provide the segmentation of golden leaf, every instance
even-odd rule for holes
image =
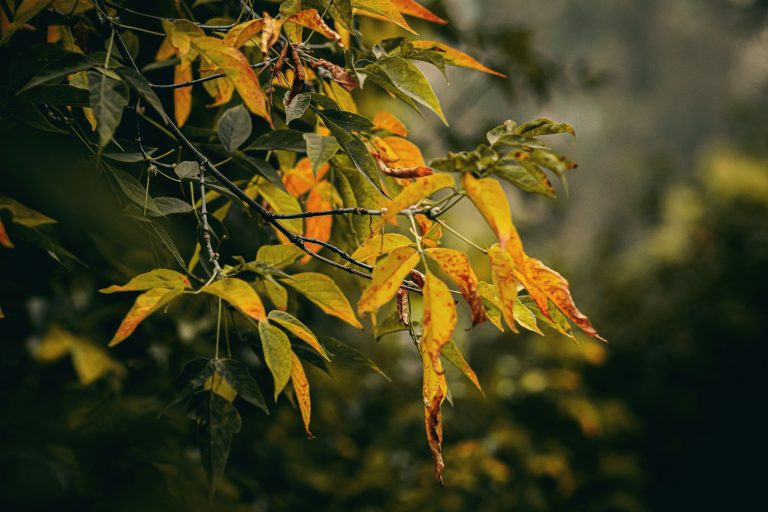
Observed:
[[[190,85],[189,87],[179,87],[173,89],[174,107],[174,119],[179,127],[183,126],[191,113],[192,99],[192,89]],[[174,67],[174,84],[178,84],[188,82],[193,79],[192,68],[190,62],[182,62]]]
[[[415,35],[416,33],[401,15],[398,9],[391,0],[352,0],[352,7],[359,9],[358,13],[369,16],[372,14],[376,17],[380,17],[386,20],[394,23]]]
[[[291,352],[291,379],[294,391],[300,410],[303,423],[307,436],[310,438],[314,437],[309,429],[309,425],[311,417],[311,410],[310,387],[302,365],[295,353]]]
[[[326,181],[321,181],[314,186],[309,194],[306,205],[306,211],[310,212],[327,211],[342,203],[338,193],[330,182]],[[326,242],[330,239],[333,220],[333,216],[329,215],[323,215],[323,216],[309,217],[305,220],[306,225],[305,236]],[[316,252],[323,247],[318,243],[307,242],[306,247],[311,250]],[[302,260],[302,263],[306,263],[311,257],[308,253]]]
[[[206,293],[216,296],[226,301],[237,308],[243,314],[256,320],[266,320],[266,313],[261,300],[249,283],[237,278],[227,278],[212,283],[202,288],[200,291]]]
[[[482,299],[477,293],[478,280],[471,266],[469,259],[467,255],[457,250],[444,248],[432,248],[425,251],[428,256],[436,262],[440,267],[456,284],[466,300],[471,307],[473,325],[483,322],[485,318]]]
[[[425,283],[423,290],[424,303],[423,332],[421,343],[422,350],[429,356],[435,371],[439,371],[440,362],[439,357],[441,349],[451,338],[457,319],[456,307],[450,291],[444,283],[430,272],[426,272]]]
[[[478,70],[504,78],[506,78],[506,75],[485,66],[467,54],[449,46],[447,44],[435,41],[421,40],[414,40],[410,43],[417,49],[437,49],[443,56],[446,62],[451,65],[461,67]]]
[[[362,294],[358,304],[358,312],[362,314],[368,312],[374,312],[380,307],[392,299],[404,280],[410,273],[419,260],[419,254],[412,246],[402,246],[394,249],[374,267],[371,281]]]
[[[422,396],[425,409],[425,428],[427,440],[434,460],[436,478],[442,483],[442,474],[445,467],[441,452],[443,435],[442,428],[441,406],[447,394],[448,388],[441,362],[438,358],[436,368],[426,350],[420,349],[423,371]]]
[[[396,217],[400,211],[406,209],[437,191],[446,188],[451,188],[455,185],[452,175],[437,173],[416,180],[404,187],[398,195],[384,205],[388,209],[376,223],[373,229],[375,231],[379,231],[385,222]]]
[[[448,21],[438,16],[425,7],[413,0],[391,0],[393,5],[403,14],[409,15],[415,17],[440,24],[447,24]]]
[[[395,233],[384,233],[386,234],[376,235],[367,240],[352,254],[352,258],[368,263],[375,261],[378,257],[386,254],[399,247],[412,245],[413,243],[409,238],[403,235]]]
[[[325,350],[318,340],[308,327],[291,315],[282,311],[272,310],[268,316],[269,320],[276,323],[297,337],[305,342],[313,348],[327,360],[330,360]]]
[[[403,137],[407,136],[408,131],[404,124],[399,119],[389,112],[383,111],[379,111],[374,115],[373,120],[374,126],[375,128],[388,131],[395,135]]]
[[[495,244],[487,250],[490,261],[492,279],[495,285],[500,301],[499,301],[504,319],[512,331],[517,333],[518,330],[514,322],[514,312],[515,302],[517,298],[517,283],[515,277],[515,264],[509,253],[503,250],[499,244]]]
[[[492,178],[477,179],[470,173],[465,173],[462,178],[462,184],[467,194],[495,233],[503,249],[510,240],[516,245],[522,246],[512,220],[508,202],[500,183]]]
[[[312,172],[312,165],[309,158],[303,156],[296,164],[294,168],[282,171],[282,180],[285,187],[288,192],[295,197],[299,197],[307,192],[321,179],[325,176],[330,167],[327,163],[317,168],[316,174]]]
[[[504,330],[502,322],[501,304],[495,286],[484,281],[480,281],[478,284],[477,291],[482,299],[486,318],[503,333]]]
[[[176,288],[172,289],[164,288],[152,288],[137,297],[133,306],[123,319],[115,334],[109,344],[110,348],[120,343],[133,333],[137,326],[148,316],[159,309],[184,292],[184,288]]]
[[[102,293],[109,294],[117,292],[134,291],[141,291],[153,288],[189,288],[190,284],[189,279],[184,275],[173,270],[160,268],[152,270],[134,277],[126,285],[112,285],[106,288],[99,290]]]

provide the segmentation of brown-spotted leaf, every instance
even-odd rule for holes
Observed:
[[[163,288],[153,288],[143,293],[137,297],[133,306],[123,319],[115,334],[109,344],[110,347],[119,344],[132,334],[138,325],[148,316],[159,309],[184,292],[184,288],[178,287],[173,289]]]
[[[243,314],[256,320],[266,320],[266,313],[261,300],[250,284],[238,278],[227,278],[212,283],[202,288],[201,291],[218,297],[226,301],[237,308]]]
[[[435,41],[419,40],[415,40],[410,42],[416,49],[435,49],[443,55],[446,63],[455,66],[478,70],[487,73],[506,78],[506,75],[485,66],[467,54],[463,52],[451,47],[447,44]]]
[[[421,343],[422,350],[429,356],[435,371],[439,371],[440,362],[439,357],[441,349],[450,339],[453,333],[457,319],[456,307],[448,286],[430,272],[426,272],[425,283],[423,290],[424,303],[423,332]]]
[[[302,419],[306,434],[310,438],[314,437],[309,428],[311,416],[311,410],[310,387],[303,367],[299,359],[295,353],[291,352],[291,380],[296,398],[300,409]]]
[[[379,257],[386,254],[399,247],[408,246],[413,244],[412,240],[403,235],[395,233],[383,233],[385,234],[375,235],[367,240],[352,254],[352,258],[368,263],[375,261]]]
[[[420,351],[422,360],[423,374],[422,394],[425,411],[425,428],[427,440],[434,460],[436,479],[442,483],[442,474],[445,466],[442,456],[442,441],[443,437],[442,426],[441,406],[447,395],[448,388],[441,361],[438,359],[436,368],[430,357],[422,347]]]
[[[190,284],[189,279],[184,275],[173,270],[160,268],[162,269],[155,269],[132,278],[129,282],[124,285],[112,285],[99,291],[106,294],[129,291],[141,291],[153,288],[166,288],[170,289],[177,288],[189,288]]]
[[[427,255],[437,263],[446,275],[447,275],[455,282],[465,299],[471,307],[472,315],[472,323],[475,325],[483,322],[485,318],[482,299],[477,292],[478,280],[467,256],[467,255],[457,250],[445,248],[430,248],[425,251]]]
[[[293,275],[280,281],[293,288],[319,307],[325,312],[342,320],[359,329],[363,328],[347,299],[339,287],[330,277],[323,274],[311,272],[306,272]]]
[[[374,231],[379,231],[385,222],[396,217],[400,211],[406,209],[439,190],[446,188],[451,188],[455,185],[452,175],[438,173],[418,179],[404,187],[398,195],[386,203],[387,212],[377,221]]]
[[[363,314],[369,312],[374,312],[392,299],[404,280],[419,261],[419,254],[413,247],[403,246],[394,249],[384,258],[379,261],[374,268],[371,281],[368,286],[363,292],[358,303],[358,313]]]
[[[504,319],[512,331],[517,333],[518,331],[514,321],[514,308],[517,297],[517,283],[515,277],[515,263],[509,253],[501,248],[500,244],[494,244],[488,251],[491,269],[492,279],[499,297],[499,301]]]

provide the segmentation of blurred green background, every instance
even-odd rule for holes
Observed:
[[[244,427],[234,438],[229,464],[212,509],[219,510],[669,511],[754,509],[761,502],[766,423],[763,415],[768,309],[768,2],[761,0],[445,0],[425,3],[452,22],[447,28],[414,22],[422,36],[454,43],[510,77],[506,80],[451,68],[448,84],[431,74],[451,127],[398,110],[428,158],[476,146],[487,129],[505,120],[545,116],[574,125],[577,141],[560,140],[557,147],[580,164],[569,176],[569,192],[553,202],[509,190],[514,216],[529,253],[568,276],[575,299],[610,344],[583,339],[577,344],[561,335],[501,335],[487,324],[456,335],[486,392],[485,399],[457,374],[448,373],[455,406],[444,408],[446,488],[437,485],[423,431],[419,360],[409,340],[392,335],[377,342],[301,302],[302,319],[318,333],[336,336],[370,355],[393,380],[338,362],[330,374],[308,368],[313,400],[312,441],[305,438],[297,410],[282,396],[269,418],[248,406],[240,407]],[[88,355],[46,363],[35,348],[54,325],[103,348],[133,298],[100,295],[95,290],[155,265],[146,233],[124,220],[82,150],[70,139],[3,122],[0,155],[0,192],[60,221],[49,232],[83,263],[54,261],[25,231],[8,228],[16,249],[0,249],[0,347],[0,508],[12,510],[208,510],[207,489],[196,449],[194,428],[179,405],[160,414],[184,361],[211,351],[214,314],[186,301],[144,323],[129,341],[109,352],[120,364],[112,374],[89,384]],[[455,210],[445,219],[481,243],[491,239],[483,224],[466,225],[467,211]],[[194,242],[194,229],[174,224],[167,226],[187,256]],[[361,99],[360,108],[369,115],[389,105],[385,99]],[[232,253],[252,253],[261,241],[229,241]],[[236,348],[240,356],[259,367],[246,335]],[[231,219],[234,234],[254,221],[241,216]],[[383,31],[380,22],[365,19],[361,29]],[[269,376],[262,366],[256,370],[268,390]]]

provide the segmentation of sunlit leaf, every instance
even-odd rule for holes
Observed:
[[[285,214],[293,214],[302,213],[302,210],[296,198],[274,185],[270,183],[263,182],[258,185],[258,192],[276,213]],[[288,229],[296,233],[303,233],[303,222],[301,218],[295,219],[281,219],[279,222]]]
[[[381,216],[374,231],[378,231],[385,222],[397,216],[401,211],[406,209],[441,189],[454,187],[454,182],[453,177],[447,174],[434,174],[416,180],[404,187],[399,194],[386,204],[387,212]]]
[[[305,253],[294,245],[283,245],[264,245],[260,247],[257,253],[256,260],[264,263],[274,268],[281,269],[286,267],[295,261]]]
[[[274,383],[274,398],[276,402],[278,396],[290,379],[291,373],[291,347],[290,342],[286,334],[278,328],[268,323],[269,322],[265,320],[259,322],[259,333],[264,355],[264,359],[273,377]]]
[[[309,425],[311,417],[311,410],[310,387],[302,365],[296,354],[291,352],[291,380],[293,388],[299,407],[306,434],[310,438],[314,437],[309,429]]]
[[[445,283],[436,277],[430,272],[426,272],[425,283],[423,289],[424,305],[423,334],[421,340],[422,351],[430,358],[435,371],[439,371],[439,357],[441,349],[451,338],[457,319],[457,315],[453,297]]]
[[[484,281],[480,281],[478,284],[477,291],[482,299],[486,318],[496,327],[503,332],[504,330],[502,320],[501,303],[495,286]]]
[[[326,359],[330,361],[324,349],[316,337],[309,328],[293,316],[285,312],[274,310],[269,313],[268,318],[270,321],[278,324],[286,330],[312,347]]]
[[[391,0],[352,0],[352,7],[370,13],[380,16],[385,19],[394,23],[415,35],[416,33],[401,15],[398,9]]]
[[[494,244],[488,251],[490,262],[492,279],[500,300],[499,302],[503,316],[507,324],[513,332],[518,332],[517,328],[514,322],[515,303],[517,298],[517,282],[515,278],[515,264],[510,254],[506,251],[498,244]]]
[[[515,300],[514,309],[514,319],[519,325],[528,330],[543,335],[537,324],[535,313],[524,304],[519,297]]]
[[[200,291],[216,296],[226,301],[237,308],[243,314],[257,320],[262,320],[266,319],[266,313],[263,305],[258,295],[248,283],[238,278],[228,278],[216,281],[202,288]]]
[[[388,131],[393,134],[403,137],[407,136],[408,131],[404,124],[396,117],[390,113],[385,111],[379,111],[374,116],[373,121],[375,128]]]
[[[376,235],[368,239],[352,254],[352,258],[368,263],[374,262],[378,257],[389,253],[396,248],[400,247],[413,245],[412,240],[403,235],[395,233],[385,233],[380,235]]]
[[[110,348],[120,343],[133,333],[136,328],[145,318],[164,306],[184,292],[184,288],[179,287],[174,289],[162,288],[152,288],[137,297],[133,306],[125,316],[109,344]]]
[[[410,42],[414,48],[421,49],[437,49],[443,56],[446,63],[455,66],[478,70],[505,78],[506,75],[485,66],[467,54],[441,42],[424,40],[412,40]]]
[[[192,99],[192,91],[191,87],[179,87],[173,89],[174,107],[174,118],[178,126],[183,126],[191,113]],[[186,62],[182,62],[174,67],[174,84],[179,84],[188,82],[193,79],[192,68],[190,64]]]
[[[359,329],[364,328],[358,320],[347,299],[336,283],[329,277],[323,274],[311,272],[293,274],[290,278],[281,280],[285,284],[290,286],[303,295],[325,312],[342,320]]]
[[[392,299],[405,278],[419,261],[419,255],[415,248],[408,245],[396,248],[378,262],[374,268],[371,281],[363,292],[358,303],[358,312],[362,314],[368,312],[374,312]]]
[[[170,289],[177,288],[190,288],[190,281],[186,276],[173,270],[160,268],[152,270],[134,277],[126,285],[114,285],[98,290],[102,293],[108,294],[116,292],[148,290],[152,288],[166,288]]]
[[[403,138],[392,136],[387,136],[373,139],[374,145],[381,151],[392,161],[387,163],[392,167],[410,168],[413,167],[425,167],[425,163],[420,149],[413,143]]]
[[[449,340],[442,348],[441,355],[471,381],[476,388],[485,396],[476,374],[464,357],[463,355],[453,340]]]
[[[513,224],[507,198],[499,182],[492,178],[477,179],[469,173],[462,175],[462,184],[467,194],[495,233],[502,248],[512,239],[515,243],[519,242],[519,237]]]
[[[341,36],[327,25],[316,9],[306,9],[289,16],[286,20],[286,22],[295,23],[318,33],[329,39],[340,42]]]
[[[413,0],[391,0],[392,4],[403,14],[419,18],[440,24],[446,24],[448,21],[438,16],[422,5]]]
[[[427,255],[437,263],[443,271],[446,274],[456,283],[459,289],[471,308],[473,325],[480,323],[484,320],[484,312],[482,299],[477,293],[478,280],[471,266],[469,259],[467,255],[457,250],[445,248],[430,248],[425,251]]]

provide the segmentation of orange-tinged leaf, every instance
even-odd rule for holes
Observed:
[[[447,174],[437,173],[416,180],[404,187],[398,195],[386,203],[387,212],[383,214],[372,230],[379,231],[385,222],[396,217],[400,211],[408,208],[441,189],[454,187],[454,181],[452,176]]]
[[[545,317],[552,321],[552,317],[549,312],[547,300],[549,300],[589,336],[602,339],[592,325],[589,319],[577,308],[571,295],[568,282],[562,275],[543,264],[540,260],[525,256],[523,265],[515,268],[515,273]]]
[[[425,214],[417,214],[415,217],[416,222],[422,237],[422,245],[426,247],[437,247],[442,237],[442,226],[430,219]]]
[[[173,89],[174,107],[174,117],[176,122],[179,127],[183,126],[190,115],[192,103],[192,89],[190,85],[189,87],[181,87]],[[183,62],[174,66],[174,84],[178,84],[191,81],[193,77],[191,64],[187,62]]]
[[[126,285],[114,285],[98,290],[102,293],[108,294],[117,292],[134,291],[141,291],[153,288],[190,288],[190,282],[187,276],[173,270],[160,268],[152,270],[134,277]]]
[[[393,4],[401,13],[440,24],[447,24],[448,21],[438,16],[425,7],[413,0],[391,0]]]
[[[329,72],[334,82],[346,91],[350,92],[358,87],[358,82],[345,68],[324,59],[318,59],[311,62],[311,68],[321,67]]]
[[[283,311],[273,310],[268,315],[269,320],[276,323],[297,337],[305,342],[313,348],[326,359],[330,361],[326,352],[315,336],[309,328],[293,316]]]
[[[358,304],[358,312],[362,314],[369,312],[374,312],[393,298],[404,280],[419,261],[419,254],[412,246],[402,246],[394,249],[384,258],[379,261],[374,268],[371,281],[362,294]]]
[[[404,124],[399,119],[389,112],[383,111],[378,111],[373,118],[374,127],[382,130],[386,130],[395,135],[403,137],[407,136],[408,131]]]
[[[175,48],[171,44],[170,39],[167,35],[163,40],[155,55],[155,60],[159,61],[166,60],[172,57],[176,52]]]
[[[341,35],[329,27],[322,18],[316,9],[312,8],[300,11],[288,17],[286,22],[292,22],[315,31],[327,38],[338,42],[342,47],[341,39]]]
[[[284,22],[285,21],[279,18],[272,18],[267,12],[263,12],[263,17],[264,25],[261,34],[261,41],[260,45],[262,54],[265,58],[268,55],[269,51],[278,40],[280,35],[280,31]]]
[[[228,31],[223,40],[227,44],[235,48],[239,48],[255,37],[255,36],[261,32],[264,26],[264,19],[254,19],[234,26]]]
[[[167,20],[162,20],[162,25],[171,46],[176,50],[176,54],[181,58],[182,62],[190,62],[196,58],[196,54],[191,47],[191,40],[205,36],[205,32],[191,21],[184,19],[177,19],[173,21]]]
[[[457,320],[457,315],[453,297],[447,285],[430,272],[426,272],[425,283],[423,290],[424,303],[423,332],[421,340],[421,347],[429,357],[435,371],[439,371],[440,362],[439,357],[441,349],[451,339]]]
[[[331,183],[327,181],[321,181],[314,186],[310,192],[307,200],[306,207],[306,212],[314,212],[330,210],[342,202],[337,192]],[[333,216],[329,215],[310,217],[306,218],[306,225],[305,236],[326,242],[330,239],[333,220]],[[305,246],[315,252],[323,248],[320,244],[309,242]],[[306,263],[312,256],[306,255],[301,262]]]
[[[266,320],[266,313],[261,300],[249,283],[237,278],[227,278],[212,283],[202,288],[200,291],[216,296],[226,301],[237,308],[243,314],[257,320]]]
[[[448,388],[442,364],[438,358],[436,368],[429,356],[420,346],[423,371],[422,395],[425,408],[425,428],[427,440],[434,460],[436,478],[442,483],[442,474],[445,467],[441,452],[443,435],[442,428],[441,406],[447,395]]]
[[[495,233],[502,248],[511,241],[513,245],[522,247],[518,234],[512,220],[508,201],[501,185],[498,181],[492,178],[477,179],[470,173],[465,173],[462,178],[462,184],[467,194]]]
[[[295,197],[302,196],[307,192],[321,179],[325,176],[330,167],[328,163],[318,167],[316,174],[312,172],[312,164],[309,158],[305,157],[297,162],[294,168],[286,170],[282,172],[282,180],[285,187],[288,192]]]
[[[452,339],[443,346],[441,353],[442,356],[455,367],[460,370],[462,374],[470,380],[481,393],[485,396],[476,374],[464,357]]]
[[[484,312],[482,299],[477,293],[478,280],[471,266],[469,259],[467,255],[457,250],[445,248],[432,248],[425,251],[428,256],[436,262],[440,267],[456,284],[464,297],[471,307],[472,315],[472,323],[475,325],[484,321]]]
[[[0,219],[0,244],[4,247],[9,249],[14,248],[14,244],[11,241],[8,235],[4,225]]]
[[[478,70],[505,78],[506,75],[487,67],[465,53],[449,46],[447,44],[435,41],[421,40],[414,40],[410,43],[417,49],[437,49],[443,56],[446,63],[455,66]]]
[[[370,13],[374,14],[394,23],[415,35],[416,33],[402,16],[396,6],[389,0],[352,0],[352,6],[361,11],[357,13],[367,15]]]
[[[307,436],[310,438],[314,437],[309,429],[309,425],[311,417],[311,410],[310,387],[302,365],[295,353],[291,352],[291,380],[301,414],[303,423]]]
[[[509,253],[501,248],[500,244],[494,244],[488,251],[490,261],[492,280],[496,287],[503,316],[506,322],[512,331],[517,333],[518,330],[514,322],[514,312],[515,302],[517,298],[517,283],[515,277],[515,264]]]
[[[271,122],[271,120],[266,108],[266,100],[260,86],[258,78],[245,56],[238,50],[226,44],[221,39],[210,37],[200,37],[191,40],[192,46],[208,61],[214,64],[231,80],[247,108],[255,114]]]
[[[280,281],[293,288],[319,307],[325,312],[342,320],[359,329],[363,328],[344,294],[335,282],[329,277],[323,274],[311,272],[295,274]]]
[[[374,144],[389,160],[387,163],[394,167],[422,167],[426,165],[420,149],[413,143],[403,138],[392,136],[384,137],[372,139]]]
[[[153,288],[138,296],[133,306],[125,316],[109,344],[110,348],[120,343],[133,333],[137,326],[148,316],[159,309],[184,292],[183,288]]]
[[[395,233],[384,233],[386,234],[376,235],[367,240],[352,254],[352,258],[368,263],[375,261],[378,257],[389,253],[393,250],[399,247],[408,246],[414,244],[409,238],[403,235]]]

